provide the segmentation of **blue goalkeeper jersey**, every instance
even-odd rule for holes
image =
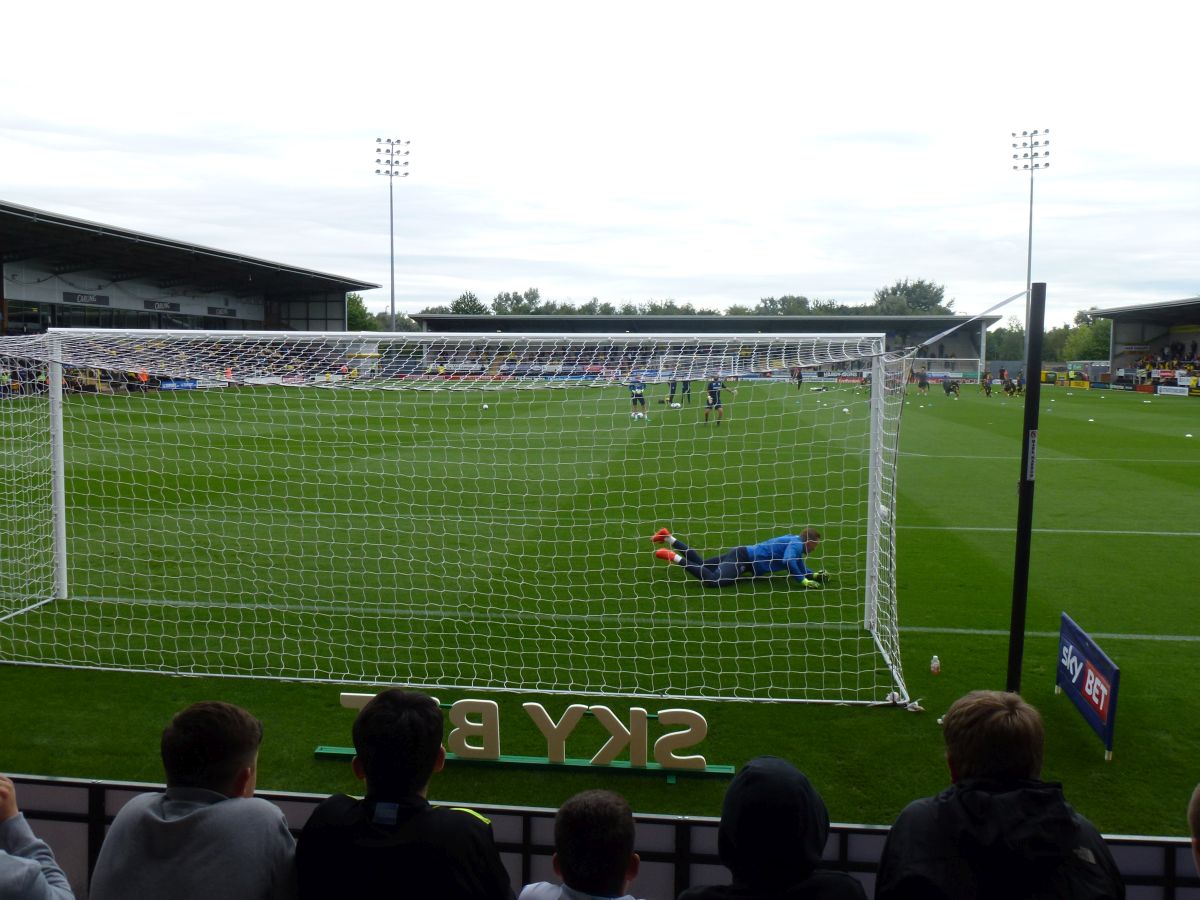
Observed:
[[[768,575],[786,568],[793,578],[802,579],[812,574],[812,570],[808,568],[804,561],[805,552],[804,541],[800,536],[787,534],[745,547],[749,560],[753,565],[754,576]]]
[[[632,398],[641,398],[644,394],[646,386],[644,382],[639,378],[634,378],[628,385]]]

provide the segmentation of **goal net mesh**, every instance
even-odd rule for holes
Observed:
[[[64,331],[0,340],[0,447],[5,455],[0,510],[0,661],[107,669],[624,696],[859,702],[907,701],[898,647],[893,514],[899,424],[907,360],[884,352],[882,336],[418,335]],[[784,572],[713,589],[655,557],[650,537],[664,526],[706,556],[808,527],[824,535],[807,563],[831,574],[826,587],[805,590]],[[717,409],[706,388],[713,378],[723,382]],[[634,405],[634,380],[645,382],[645,406]]]

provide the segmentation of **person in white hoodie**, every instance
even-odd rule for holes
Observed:
[[[0,775],[0,898],[7,900],[73,900],[73,894],[68,881],[47,844],[35,836],[18,807],[15,786],[9,778]]]
[[[621,795],[605,790],[588,790],[573,796],[560,807],[555,819],[553,868],[563,883],[539,882],[524,886],[517,900],[635,900],[627,891],[639,872],[640,858],[634,851],[635,828],[631,808]]]

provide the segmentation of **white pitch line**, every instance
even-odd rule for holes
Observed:
[[[1107,530],[1074,528],[1066,529],[1032,528],[1033,533],[1057,535],[1141,536],[1154,537],[1172,537],[1195,538],[1200,537],[1200,532],[1127,530]],[[915,530],[961,532],[1014,533],[1015,529],[1011,526],[998,527],[986,526],[902,525],[898,525],[896,530]]]
[[[243,520],[281,522],[287,527],[299,529],[326,529],[329,519],[394,519],[393,514],[363,510],[346,512],[312,509],[289,509],[276,511],[228,507],[182,506],[168,508],[134,507],[118,511],[137,515],[184,519],[206,518],[221,521]],[[503,516],[471,515],[453,515],[441,509],[421,512],[416,518],[423,522],[453,522],[513,528],[544,528],[545,513],[538,509],[524,514],[510,509]],[[1033,533],[1051,535],[1142,536],[1160,538],[1200,538],[1200,532],[1178,531],[1110,530],[1071,528],[1033,528]],[[962,533],[967,532],[1013,534],[1014,526],[899,525],[897,531],[911,530]],[[620,519],[585,519],[582,524],[624,527],[634,523]],[[112,510],[85,509],[73,511],[82,517],[111,517]],[[758,519],[731,517],[724,521],[762,524]]]
[[[1139,457],[1119,458],[1104,458],[1038,455],[1037,463],[1100,463],[1107,464],[1111,463],[1125,465],[1132,463],[1147,465],[1200,465],[1200,459],[1182,459],[1178,458],[1156,459]],[[899,455],[903,458],[918,458],[936,461],[953,460],[1010,462],[1016,464],[1020,462],[1020,457],[1016,455],[992,456],[965,454],[939,454],[902,451]]]
[[[1094,639],[1194,643],[1200,643],[1200,635],[1167,635],[1110,633],[1096,632],[1088,634]],[[993,636],[1006,637],[1010,632],[1006,629],[982,629],[924,626],[900,627],[901,633],[957,634],[975,636]],[[1026,631],[1026,637],[1055,638],[1059,636],[1059,632],[1035,631]]]
[[[176,600],[138,600],[130,598],[76,597],[72,601],[181,608],[211,608],[346,616],[356,615],[386,617],[393,619],[450,619],[456,621],[497,621],[501,623],[537,622],[545,624],[546,613],[526,610],[477,610],[449,607],[357,606],[322,603],[287,606],[275,604],[236,603],[214,604]],[[737,628],[761,630],[863,631],[860,622],[838,623],[795,622],[791,623],[749,622],[720,618],[663,615],[654,617],[618,615],[615,622],[611,611],[599,611],[593,614],[553,613],[554,622],[570,622],[595,626],[597,622],[650,627],[684,627]],[[977,636],[1006,637],[1009,630],[926,626],[902,626],[899,632]],[[1094,639],[1190,643],[1200,643],[1200,635],[1175,635],[1092,633]],[[1049,638],[1058,637],[1058,632],[1026,631],[1026,637]]]

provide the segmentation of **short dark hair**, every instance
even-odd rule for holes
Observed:
[[[1044,747],[1044,724],[1038,711],[1015,693],[981,690],[972,692],[954,702],[943,718],[943,729],[947,755],[959,778],[986,778],[998,780],[1019,780],[1038,779],[1042,768]]]
[[[352,729],[353,743],[371,793],[398,797],[419,793],[428,784],[437,760],[443,732],[443,713],[433,698],[419,692],[389,689],[378,694],[359,712]]]
[[[811,526],[807,526],[801,530],[800,535],[801,539],[806,542],[812,540],[821,541],[821,534],[817,529]]]
[[[632,810],[623,796],[608,790],[588,790],[575,795],[562,804],[556,816],[554,829],[555,849],[564,882],[575,891],[587,894],[616,897],[624,893],[625,877],[633,851],[635,830]]]
[[[161,752],[168,787],[194,787],[225,793],[231,789],[239,771],[253,765],[263,736],[263,727],[260,721],[240,707],[219,701],[200,701],[177,713],[162,733]]]

